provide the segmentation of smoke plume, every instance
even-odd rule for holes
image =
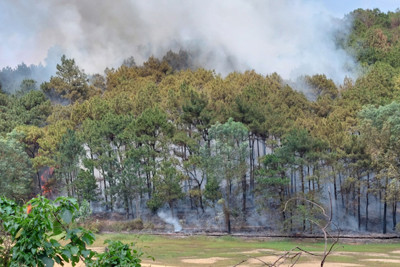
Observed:
[[[173,225],[174,228],[174,232],[180,232],[182,229],[182,227],[177,218],[172,217],[172,216],[167,213],[163,211],[159,211],[157,214],[165,223]]]
[[[150,56],[162,57],[168,50],[177,51],[181,49],[190,51],[198,66],[213,69],[222,74],[250,69],[265,74],[276,72],[286,79],[293,79],[300,75],[322,73],[340,83],[345,76],[352,76],[355,64],[350,56],[335,45],[335,33],[347,31],[344,23],[330,15],[318,1],[302,0],[231,0],[227,1],[199,0],[190,1],[176,0],[119,0],[115,1],[45,0],[32,1],[26,0],[0,1],[1,15],[0,22],[0,67],[16,65],[23,61],[27,64],[43,63],[49,49],[59,47],[70,57],[75,58],[79,66],[89,73],[101,72],[107,67],[117,67],[127,57],[134,56],[136,62],[140,64]]]

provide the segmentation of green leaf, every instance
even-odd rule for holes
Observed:
[[[58,222],[55,222],[53,228],[54,226],[53,231],[53,235],[58,235],[62,233],[63,231],[62,225]]]
[[[81,253],[86,259],[91,253],[91,251],[89,250],[82,250]]]
[[[53,239],[50,240],[50,241],[52,245],[52,246],[56,247],[60,247],[61,246],[59,242]]]
[[[65,249],[63,250],[62,251],[62,256],[64,260],[69,259],[72,257],[70,250]]]
[[[79,248],[75,246],[74,246],[70,248],[71,253],[74,255],[75,255],[79,252]]]
[[[70,210],[65,209],[62,213],[61,216],[62,220],[67,224],[71,223],[72,218],[72,214]]]
[[[16,239],[18,239],[20,236],[23,230],[23,228],[20,228],[18,232],[16,233],[15,238]]]
[[[44,258],[41,258],[41,260],[46,267],[53,267],[54,265],[54,260],[50,258],[46,257],[42,257]]]

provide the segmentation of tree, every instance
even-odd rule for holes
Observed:
[[[20,89],[20,90],[16,92],[16,95],[21,95],[21,96],[30,92],[30,91],[37,90],[37,82],[35,80],[31,79],[25,79],[21,82]]]
[[[45,95],[41,92],[36,90],[31,90],[25,94],[20,97],[17,102],[21,108],[21,112],[17,115],[22,119],[22,124],[40,126],[38,127],[44,126],[46,119],[50,115],[52,110],[50,101],[46,99]]]
[[[147,188],[149,198],[151,197],[152,191],[152,179],[156,173],[157,165],[156,157],[165,155],[162,153],[167,151],[169,142],[173,135],[175,129],[173,124],[167,120],[167,114],[159,108],[152,108],[146,109],[127,129],[132,131],[134,134],[134,140],[138,145],[138,147],[143,147],[143,152],[147,151],[142,156],[142,162],[146,165],[145,170]]]
[[[280,149],[273,154],[265,155],[262,160],[263,167],[256,172],[256,177],[257,185],[256,189],[257,195],[261,197],[260,200],[260,207],[267,209],[271,208],[274,210],[276,209],[281,210],[281,216],[278,220],[285,222],[287,218],[284,210],[283,212],[283,207],[286,202],[290,196],[290,189],[288,188],[290,184],[290,179],[286,176],[287,166],[287,159],[280,153]]]
[[[46,82],[41,85],[41,89],[54,101],[61,102],[66,100],[70,103],[73,103],[77,101],[82,101],[89,98],[90,94],[89,87],[87,81],[88,80],[86,75],[76,64],[74,59],[68,59],[64,54],[61,58],[61,64],[57,64],[57,69],[56,76],[51,76],[50,82]]]
[[[166,54],[163,58],[163,61],[165,61],[170,65],[173,70],[178,71],[187,69],[194,68],[193,62],[192,61],[191,56],[187,51],[183,50],[179,50],[178,54],[170,50]]]
[[[382,224],[382,231],[386,234],[387,214],[387,204],[390,199],[393,205],[393,221],[396,222],[397,197],[397,192],[392,190],[398,187],[392,186],[388,191],[389,185],[397,184],[400,174],[400,164],[399,160],[400,148],[400,104],[397,102],[393,102],[387,105],[378,107],[370,106],[365,107],[359,114],[361,121],[360,126],[362,138],[366,141],[367,149],[370,153],[373,165],[376,171],[376,178],[378,179],[377,190],[383,193],[382,201],[384,202]]]
[[[311,179],[310,166],[312,164],[316,164],[313,169],[314,171],[317,167],[316,159],[320,159],[325,147],[324,143],[317,139],[312,137],[308,131],[304,129],[293,129],[286,135],[282,141],[282,145],[279,152],[293,171],[297,171],[300,176],[300,184],[301,190],[299,195],[303,198],[305,198],[307,193],[312,201],[315,201],[315,191],[317,191],[320,186],[318,179]],[[296,192],[297,185],[296,176],[294,176],[291,185],[291,191]],[[306,219],[303,215],[303,221],[302,230],[306,231]],[[306,209],[305,204],[303,201],[303,209]],[[308,180],[308,186],[306,185]],[[316,186],[317,186],[317,190],[315,190]]]
[[[234,206],[234,197],[235,182],[240,181],[242,194],[242,211],[244,215],[246,211],[247,182],[246,177],[247,166],[246,159],[248,145],[247,147],[248,130],[242,123],[233,121],[231,117],[227,122],[223,124],[217,123],[211,127],[209,132],[210,138],[214,140],[211,144],[209,153],[209,157],[213,159],[216,164],[215,174],[212,176],[217,178],[224,189],[222,193],[223,197],[220,203],[222,204],[225,218],[226,230],[229,234],[231,231],[231,217],[232,209]]]
[[[33,181],[33,172],[31,163],[27,154],[25,153],[23,145],[18,140],[18,132],[14,131],[9,133],[6,138],[0,137],[0,195],[20,201],[29,197],[31,193]]]
[[[39,143],[39,139],[44,137],[44,129],[36,126],[32,126],[20,125],[15,130],[20,133],[19,138],[19,142],[24,144],[25,151],[31,160],[32,166],[36,174],[37,191],[42,196],[42,190],[44,185],[40,176],[40,170],[45,167],[48,161],[39,160],[40,156],[39,155],[40,146]]]
[[[314,98],[317,99],[321,97],[328,97],[332,99],[336,98],[338,95],[338,90],[336,86],[332,80],[327,78],[324,74],[315,74],[317,75],[310,76],[306,76],[304,77],[306,84],[310,86],[313,94]]]
[[[156,210],[161,207],[164,203],[168,204],[171,212],[171,215],[174,216],[174,205],[177,200],[181,199],[184,195],[182,191],[181,184],[182,179],[183,181],[183,176],[181,172],[177,170],[173,163],[171,159],[169,160],[167,159],[162,162],[161,167],[154,178],[154,184],[155,190],[152,199],[148,201],[147,205],[153,210]]]
[[[57,169],[57,173],[63,178],[63,182],[65,182],[67,193],[70,197],[76,195],[75,181],[77,177],[79,170],[79,163],[80,157],[83,152],[83,148],[80,141],[74,131],[68,128],[67,131],[63,136],[59,145],[57,159],[57,163],[59,167]]]
[[[75,188],[75,192],[79,202],[82,203],[83,199],[89,202],[96,201],[98,196],[98,189],[97,182],[93,174],[89,171],[80,169],[76,178],[73,182],[73,187]]]

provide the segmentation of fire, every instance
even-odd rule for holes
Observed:
[[[55,167],[50,167],[43,171],[43,172],[41,176],[40,175],[41,185],[42,194],[46,196],[47,196],[51,195],[52,191],[51,192],[51,187],[49,182],[49,178],[53,175],[55,169],[53,168]]]
[[[32,209],[32,205],[30,204],[28,204],[27,208],[27,212],[26,210],[27,214],[31,214],[30,213]]]

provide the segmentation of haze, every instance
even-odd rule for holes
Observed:
[[[180,49],[189,50],[197,61],[197,65],[211,69],[215,69],[217,73],[226,74],[232,71],[241,71],[252,69],[264,74],[275,72],[288,79],[293,79],[301,75],[323,73],[340,83],[346,76],[355,77],[356,65],[351,56],[335,44],[335,35],[338,31],[345,34],[347,25],[335,17],[319,1],[293,0],[241,0],[217,1],[145,0],[92,1],[64,0],[59,1],[41,0],[36,1],[18,0],[0,2],[0,8],[3,12],[0,21],[0,67],[17,65],[22,62],[29,64],[55,64],[63,52],[69,57],[75,58],[79,66],[89,73],[102,73],[106,67],[118,67],[125,58],[133,56],[139,65],[150,56],[162,57],[169,49],[176,52]]]

